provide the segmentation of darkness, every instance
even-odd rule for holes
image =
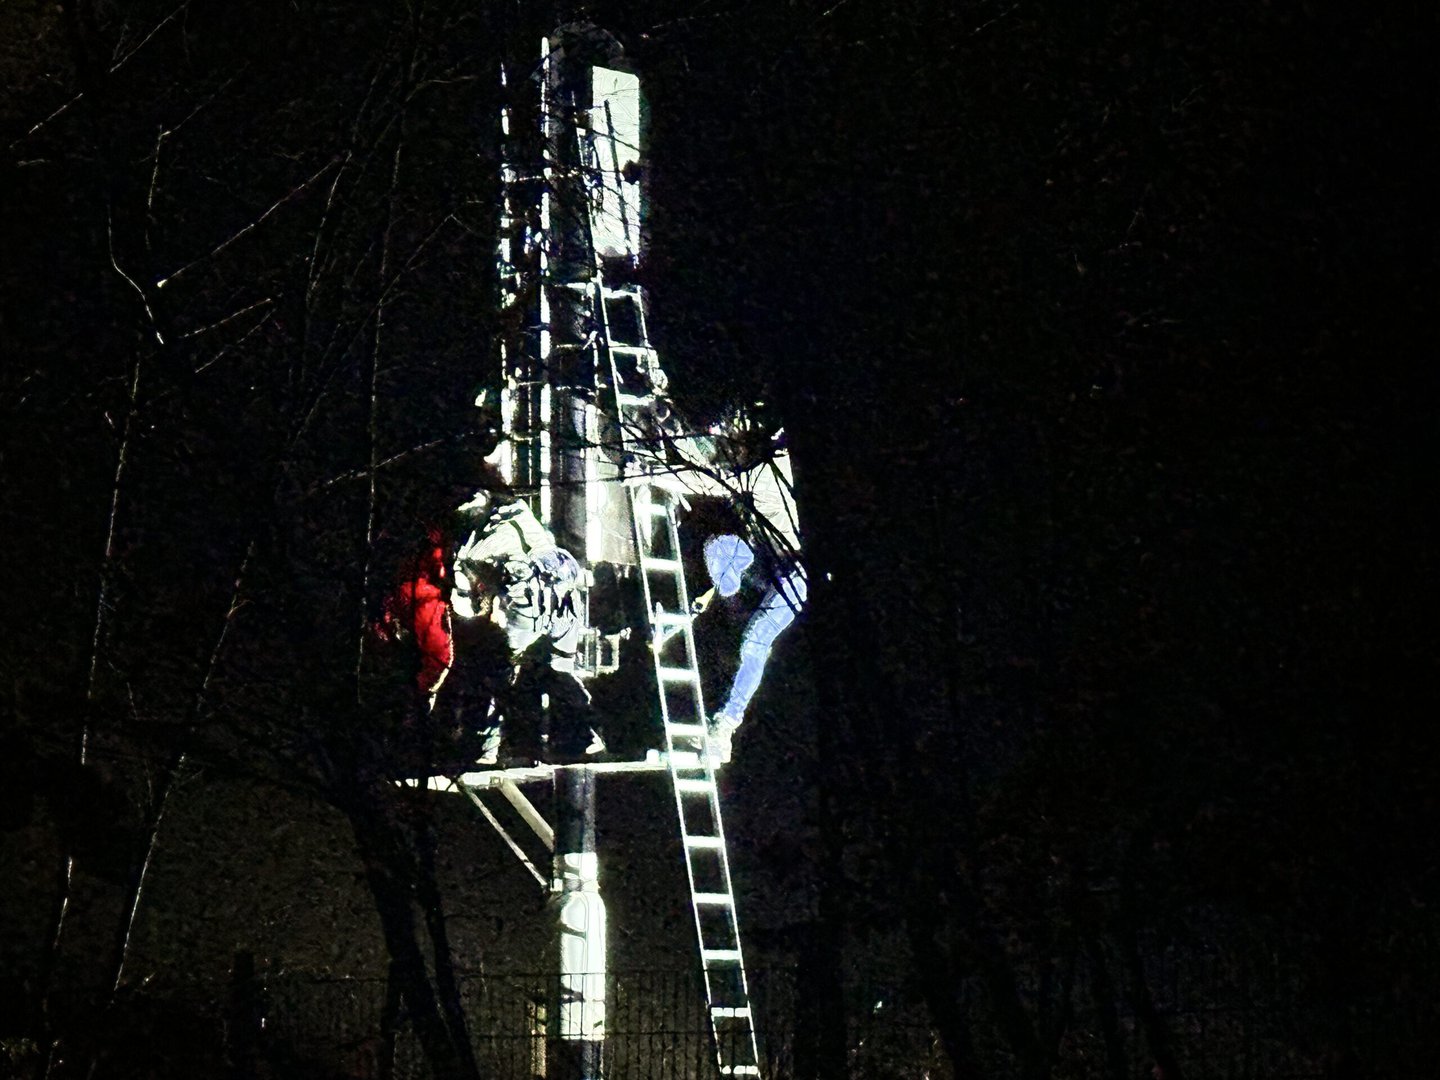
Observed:
[[[682,405],[700,421],[739,401],[765,400],[792,446],[814,594],[741,734],[729,781],[739,862],[754,878],[756,947],[770,964],[796,967],[817,1012],[796,1031],[797,1070],[846,1052],[836,1015],[865,1020],[837,988],[881,983],[914,1008],[957,1076],[1068,1076],[1066,965],[1144,1033],[1132,1060],[1097,1041],[1090,1076],[1197,1073],[1184,1037],[1147,1014],[1153,963],[1204,956],[1234,972],[1267,958],[1296,974],[1283,1003],[1299,1076],[1417,1076],[1436,1048],[1436,545],[1431,516],[1436,458],[1432,185],[1434,17],[1414,5],[1225,4],[717,1],[591,5],[647,80],[651,326]],[[0,703],[6,863],[26,868],[5,887],[4,991],[28,1017],[43,986],[84,999],[106,961],[43,960],[56,858],[73,849],[85,896],[76,941],[106,941],[174,754],[198,780],[337,806],[335,777],[355,760],[356,627],[386,570],[377,555],[447,490],[466,455],[441,453],[475,425],[469,402],[492,364],[495,58],[531,55],[548,15],[523,5],[434,3],[386,12],[317,4],[74,3],[10,5],[0,22],[3,251],[0,294]],[[643,843],[616,864],[653,874]]]

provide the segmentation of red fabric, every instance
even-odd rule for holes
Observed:
[[[412,637],[420,654],[415,684],[424,693],[435,691],[453,662],[454,654],[449,610],[445,592],[446,572],[444,543],[438,529],[429,529],[426,546],[405,569],[400,583],[386,601],[378,632],[386,640],[403,640],[407,635]]]

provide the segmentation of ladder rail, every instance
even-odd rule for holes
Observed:
[[[647,488],[642,492],[632,488],[632,517],[636,526],[645,604],[651,620],[653,656],[669,763],[698,943],[711,1030],[722,1075],[758,1075],[758,1043],[749,1002],[748,977],[744,965],[735,898],[718,788],[708,734],[702,736],[703,750],[695,765],[682,765],[677,753],[677,728],[683,726],[672,717],[664,672],[677,669],[665,663],[660,648],[674,636],[662,637],[651,582],[652,573],[671,577],[680,611],[688,613],[690,604],[682,566],[678,560],[650,560],[649,555],[654,517],[641,501],[659,494],[666,509],[662,524],[670,550],[679,554],[679,535],[674,513],[674,495]],[[689,673],[695,711],[702,726],[705,713],[691,617],[682,623],[683,651]],[[703,909],[723,911],[730,947],[708,948]],[[704,798],[712,832],[705,834],[688,832],[686,797],[697,795]],[[705,890],[698,885],[697,860],[699,851],[714,852],[720,888]],[[715,974],[721,967],[732,967],[738,983],[739,1004],[716,1004],[721,995]],[[721,1032],[721,1020],[741,1021],[738,1032]],[[749,1062],[727,1061],[738,1050],[748,1050]]]
[[[706,711],[676,513],[677,496],[645,483],[627,487],[663,731],[667,763],[679,826],[716,1063],[721,1076],[760,1076],[759,1054],[740,937],[738,915]],[[634,434],[645,431],[641,409],[654,399],[648,393],[626,395],[616,358],[626,352],[653,366],[656,355],[649,338],[643,291],[638,285],[610,290],[595,243],[590,215],[586,214],[591,279],[587,286],[592,298],[598,361],[608,362],[609,390],[613,394],[623,470]],[[633,341],[614,342],[610,304],[622,300],[634,304]],[[602,158],[594,131],[576,127],[578,158],[581,163]],[[709,832],[691,832],[687,800],[702,801]],[[604,114],[613,162],[618,164],[608,102]],[[720,971],[732,976],[731,993],[721,1001]],[[628,218],[623,186],[617,172],[616,185],[622,218]],[[656,599],[657,585],[678,607],[670,612]],[[712,872],[702,888],[698,863],[708,859]],[[678,645],[680,660],[667,661],[664,653]],[[713,918],[707,934],[707,914],[720,913],[718,936]],[[653,378],[653,368],[641,367],[642,378]],[[663,554],[656,550],[656,540],[662,540]]]

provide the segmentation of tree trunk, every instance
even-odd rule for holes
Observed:
[[[400,1023],[402,1002],[401,997],[401,987],[392,961],[387,973],[385,1002],[382,1015],[381,1034],[381,1045],[378,1080],[394,1080],[396,1042]]]
[[[342,806],[351,824],[391,960],[390,975],[406,1005],[435,1080],[478,1080],[479,1074],[463,1029],[457,1034],[447,1021],[426,967],[414,917],[413,894],[417,867],[402,828],[385,812],[382,799],[390,793],[357,779],[353,791],[344,797]]]
[[[419,814],[415,829],[415,843],[418,850],[418,898],[424,912],[427,929],[431,942],[436,984],[439,992],[441,1009],[450,1031],[451,1038],[467,1068],[478,1073],[478,1067],[474,1059],[466,1018],[454,967],[442,897],[435,875],[435,857],[436,841],[433,824],[423,797],[425,792],[416,792]]]
[[[1132,1006],[1145,1034],[1148,1047],[1161,1080],[1183,1080],[1183,1075],[1174,1053],[1168,1028],[1156,1008],[1145,977],[1143,960],[1138,941],[1139,915],[1135,889],[1136,863],[1140,850],[1149,840],[1142,835],[1138,835],[1132,840],[1130,854],[1121,878],[1120,905],[1117,922],[1117,936],[1128,978],[1128,988]]]
[[[942,951],[935,934],[936,927],[917,917],[907,920],[912,957],[918,971],[922,992],[933,1023],[952,1066],[954,1076],[968,1080],[983,1080],[984,1072],[971,1038],[969,1022],[958,996],[959,972],[949,958],[943,966],[936,962],[922,962],[919,957],[937,957]]]
[[[1110,975],[1104,952],[1103,944],[1098,934],[1087,930],[1085,934],[1085,949],[1091,973],[1092,994],[1099,1016],[1102,1036],[1106,1051],[1106,1069],[1108,1080],[1126,1080],[1126,1058],[1123,1039],[1120,1034],[1116,1002],[1116,991]]]

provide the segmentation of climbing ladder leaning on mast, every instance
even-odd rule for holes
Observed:
[[[721,1076],[760,1076],[757,1041],[740,938],[737,906],[729,864],[716,771],[719,760],[711,745],[676,515],[678,497],[639,478],[626,478],[667,758],[674,792],[708,1010]],[[610,286],[603,262],[595,248],[592,215],[590,288],[597,336],[619,433],[619,457],[630,471],[647,458],[650,468],[665,467],[637,437],[652,425],[664,376],[648,334],[643,288],[633,282]],[[634,261],[635,220],[621,179],[621,151],[610,100],[604,98],[592,106],[589,125],[576,128],[582,165],[592,162],[605,195],[612,195],[630,261]],[[608,172],[614,187],[604,184]]]

